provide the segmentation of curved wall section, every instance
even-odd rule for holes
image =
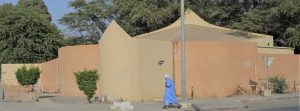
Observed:
[[[140,62],[138,42],[129,36],[122,28],[118,26],[116,22],[113,21],[106,30],[104,34],[99,42],[100,58],[100,65],[99,70],[102,75],[102,79],[100,83],[102,94],[108,96],[112,98],[120,98],[132,100],[138,100],[141,98],[140,89],[141,86],[140,81]]]
[[[104,34],[99,42],[100,65],[99,70],[102,75],[102,79],[100,83],[100,89],[102,94],[116,99],[121,98],[136,101],[149,100],[163,97],[164,87],[164,79],[163,75],[166,73],[173,74],[173,65],[172,46],[171,42],[151,40],[138,39],[130,37],[114,20],[106,30]]]
[[[74,72],[81,71],[85,69],[90,70],[97,69],[99,66],[99,52],[98,45],[81,45],[77,46],[70,46],[64,47],[59,49],[59,79],[61,94],[65,96],[84,96],[84,94],[79,90],[77,85],[76,83],[76,79],[74,75]],[[98,90],[95,94],[99,94],[99,88],[98,86]],[[101,81],[102,77],[100,80]]]
[[[58,59],[53,59],[53,60],[45,62],[41,64],[41,68],[42,70],[40,78],[41,80],[41,84],[44,92],[57,92],[59,91],[58,74],[59,76],[58,71],[58,61],[59,63]]]
[[[155,99],[156,100],[160,100],[164,94],[165,82],[164,78],[164,74],[168,74],[172,76],[173,74],[173,59],[172,42],[163,41],[151,40],[139,40],[140,43],[139,43],[141,62],[140,61],[141,70],[142,98],[144,100],[151,100]]]

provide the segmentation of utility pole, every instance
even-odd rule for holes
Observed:
[[[263,58],[265,69],[266,67],[266,73],[265,77],[266,75],[265,79],[266,83],[266,88],[263,92],[264,96],[271,96],[271,90],[269,90],[269,86],[268,75],[269,72],[268,69],[272,63],[273,59],[273,57],[268,56],[264,56],[261,58]]]
[[[186,101],[187,100],[186,85],[186,64],[185,49],[185,31],[184,27],[185,29],[184,22],[185,17],[184,12],[184,0],[181,0],[181,87],[182,101]]]

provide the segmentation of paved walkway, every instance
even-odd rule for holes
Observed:
[[[249,102],[265,100],[281,99],[290,98],[299,98],[300,93],[290,93],[288,94],[273,94],[273,95],[269,97],[265,97],[258,95],[237,95],[232,97],[222,98],[206,99],[196,100],[192,100],[191,103],[194,104],[199,107],[203,110],[238,110],[243,110],[247,108],[248,107],[245,103]]]
[[[257,95],[242,95],[224,98],[211,99],[191,100],[187,102],[192,103],[193,108],[184,110],[184,109],[179,110],[174,108],[165,110],[162,109],[163,103],[159,102],[152,101],[140,103],[132,103],[134,107],[134,111],[197,111],[196,109],[203,111],[234,111],[247,110],[248,104],[250,102],[256,101],[264,103],[264,101],[269,101],[275,99],[279,99],[283,100],[287,98],[293,98],[295,101],[295,98],[299,98],[299,93],[292,93],[280,95],[274,94],[270,97],[264,97]],[[95,103],[91,104],[83,103],[83,98],[73,98],[71,99],[67,97],[60,97],[55,99],[57,101],[50,101],[46,99],[43,99],[39,102],[28,102],[24,103],[12,102],[0,102],[0,111],[110,111],[111,103]]]

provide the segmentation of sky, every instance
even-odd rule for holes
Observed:
[[[71,0],[44,0],[44,1],[46,4],[51,15],[53,20],[52,22],[56,24],[58,27],[59,28],[63,30],[65,27],[59,24],[58,25],[58,20],[65,14],[66,14],[71,11],[73,10],[70,8],[68,8],[68,5],[69,1],[73,1]],[[0,0],[0,4],[7,3],[11,3],[15,4],[19,1],[17,0]]]

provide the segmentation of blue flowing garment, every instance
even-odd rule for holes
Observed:
[[[165,105],[176,104],[177,104],[177,99],[175,93],[176,93],[175,86],[172,79],[168,78],[166,78],[165,87],[164,102]]]

